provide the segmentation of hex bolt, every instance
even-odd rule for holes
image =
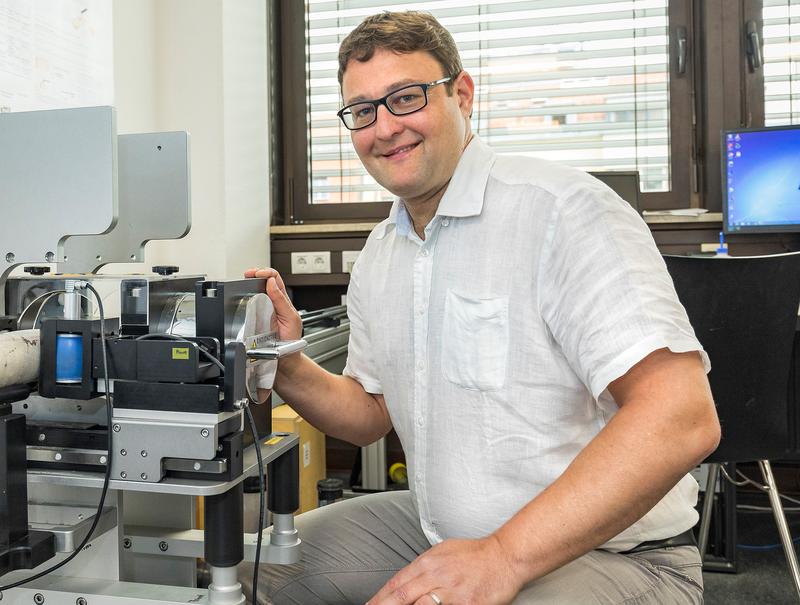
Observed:
[[[127,454],[127,453],[126,449],[122,449],[121,448],[120,453],[122,456],[126,456]]]
[[[158,546],[159,546],[160,551],[165,552],[168,550],[168,543],[165,541],[160,541]]]
[[[131,539],[126,537],[125,539],[124,537],[122,544],[124,549],[130,549],[132,545],[132,541]]]
[[[126,479],[127,477],[127,473],[125,471],[121,471],[120,474],[120,476],[122,479]]]
[[[205,438],[207,438],[208,437],[210,433],[209,433],[208,429],[204,428],[201,431],[201,436]]]
[[[140,453],[141,456],[143,457],[147,457],[147,455],[148,455],[146,450],[142,450]]]
[[[36,593],[33,598],[35,604],[40,605],[41,605],[45,602],[45,598],[43,594],[41,593]]]
[[[87,600],[83,597],[78,597],[76,600],[76,605],[87,605]]]
[[[142,472],[140,476],[142,480],[147,480],[147,474]]]
[[[113,427],[112,426],[114,432],[120,432],[121,428],[122,427],[118,424],[114,424]]]

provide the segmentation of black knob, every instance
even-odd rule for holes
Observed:
[[[180,267],[176,266],[171,266],[162,265],[158,266],[151,267],[153,272],[163,276],[168,276],[178,272]]]
[[[50,266],[25,266],[23,270],[28,273],[35,276],[40,276],[50,272]]]

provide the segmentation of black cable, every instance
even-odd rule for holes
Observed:
[[[87,283],[85,287],[92,292],[97,300],[100,317],[101,341],[105,373],[104,377],[108,435],[106,467],[101,495],[94,520],[86,536],[79,546],[66,558],[57,564],[43,571],[24,579],[5,586],[0,586],[0,598],[4,591],[12,589],[42,577],[62,567],[71,561],[82,551],[92,538],[100,519],[109,485],[112,462],[112,439],[113,407],[111,402],[107,358],[105,321],[103,304],[98,292],[94,287]]]
[[[252,604],[257,605],[256,599],[259,570],[260,556],[262,544],[265,512],[265,493],[264,470],[260,439],[258,435],[256,424],[249,405],[246,405],[245,408],[253,437],[258,465],[259,481],[259,519],[258,524],[256,550],[254,560],[253,582],[252,593]]]
[[[176,336],[166,333],[150,333],[139,336],[134,340],[171,340],[195,344],[195,342],[185,338]],[[225,367],[221,361],[212,355],[202,347],[198,345],[198,351],[214,364],[216,364],[223,374],[225,371]]]

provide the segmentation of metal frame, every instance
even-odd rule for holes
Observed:
[[[758,487],[768,495],[793,583],[799,600],[800,600],[800,567],[791,534],[789,530],[777,485],[774,478],[769,460],[758,460],[759,465],[765,484]],[[715,489],[721,464],[717,463],[710,463],[708,470],[708,477],[706,485],[706,497],[704,501],[699,530],[698,548],[702,559],[704,557],[708,546],[708,540]]]

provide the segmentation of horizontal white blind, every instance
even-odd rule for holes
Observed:
[[[310,190],[312,203],[362,202],[391,200],[391,196],[365,172],[352,148],[348,132],[335,116],[342,103],[336,77],[338,44],[364,17],[385,10],[424,10],[434,15],[453,35],[461,53],[464,67],[476,81],[476,101],[473,116],[473,130],[500,153],[534,155],[593,171],[640,170],[643,191],[668,191],[670,186],[668,0],[577,0],[495,1],[442,0],[427,2],[384,2],[365,0],[308,0],[306,12]]]
[[[795,124],[800,123],[800,0],[763,0],[764,76],[765,110],[765,125],[771,126]]]

